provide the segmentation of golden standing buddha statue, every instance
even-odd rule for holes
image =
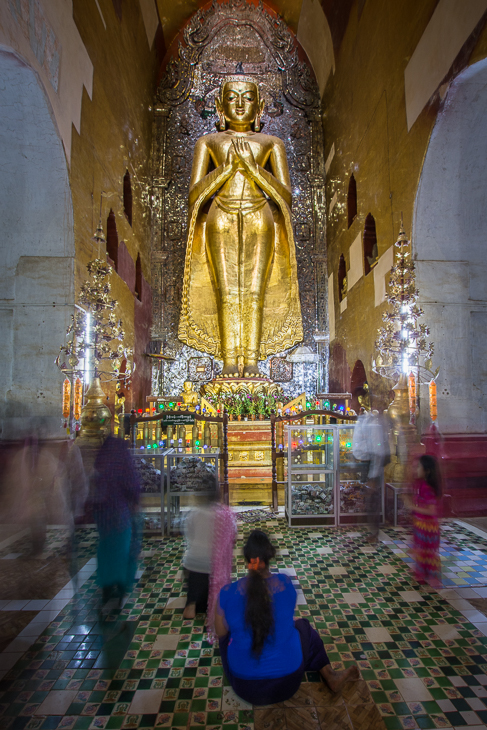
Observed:
[[[200,137],[195,146],[189,196],[189,221],[179,333],[179,339],[196,349],[223,358],[223,377],[239,377],[238,363],[243,361],[243,377],[259,377],[258,361],[288,348],[302,340],[303,336],[295,253],[290,211],[292,197],[285,147],[281,139],[260,132],[260,121],[264,105],[260,99],[258,86],[251,78],[239,75],[225,79],[216,102],[220,131]]]

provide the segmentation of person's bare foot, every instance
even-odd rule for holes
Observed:
[[[191,603],[186,606],[183,612],[183,618],[186,619],[194,619],[196,615],[195,604],[196,603]]]
[[[346,682],[358,680],[360,676],[358,668],[356,665],[350,667],[344,670],[337,672],[333,670],[330,664],[328,664],[319,671],[326,683],[333,692],[338,693]]]

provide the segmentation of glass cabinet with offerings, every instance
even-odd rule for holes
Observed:
[[[350,525],[367,523],[372,511],[379,512],[378,518],[382,523],[383,513],[383,477],[374,482],[369,479],[369,463],[355,460],[353,453],[353,443],[354,425],[347,424],[341,425],[286,425],[287,451],[287,484],[285,509],[288,525],[297,527]]]

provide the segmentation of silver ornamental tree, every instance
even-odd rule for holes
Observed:
[[[132,350],[124,345],[125,334],[122,321],[116,315],[117,302],[111,296],[111,267],[101,259],[97,258],[87,264],[87,270],[90,277],[81,286],[79,302],[85,310],[77,309],[71,317],[71,322],[67,330],[67,341],[61,348],[56,363],[63,372],[71,373],[73,377],[83,377],[88,370],[90,379],[100,378],[102,381],[128,379],[133,371]],[[121,373],[120,369],[124,359],[126,363],[125,371]]]
[[[396,380],[402,375],[406,376],[414,370],[419,380],[422,376],[437,377],[431,371],[431,360],[435,346],[428,340],[429,332],[427,325],[418,321],[424,314],[422,309],[417,305],[418,292],[415,280],[415,266],[412,258],[411,245],[405,233],[402,220],[398,238],[394,245],[394,264],[392,268],[386,299],[390,306],[383,314],[384,327],[379,328],[376,346],[378,353],[373,369],[383,376]]]

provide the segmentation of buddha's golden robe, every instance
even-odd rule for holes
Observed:
[[[278,180],[271,199],[259,189],[259,176],[252,180],[246,171],[236,170],[230,178],[223,171],[227,147],[223,138],[227,134],[220,132],[200,139],[211,146],[214,139],[218,166],[200,181],[196,199],[190,208],[179,333],[179,339],[196,349],[222,358],[222,323],[219,311],[225,288],[241,287],[240,303],[249,299],[244,295],[251,287],[252,270],[265,269],[261,277],[263,291],[258,295],[259,305],[263,310],[262,324],[256,356],[260,360],[291,347],[303,338],[294,240],[289,207],[280,193]],[[254,225],[258,217],[260,225],[269,226],[267,263],[262,264],[262,252],[254,254],[259,259],[253,268],[251,245],[244,245],[243,227]],[[210,260],[211,242],[208,238],[220,226],[229,231],[225,244],[225,261],[229,264],[224,281],[216,281],[215,268]],[[236,303],[231,324],[224,325],[234,330],[230,339],[237,342],[237,356],[252,357],[241,333],[243,319],[254,316],[249,306],[240,306]],[[283,147],[281,140],[255,133],[251,141],[257,163],[261,165],[259,175],[272,176],[263,167],[266,163],[263,157],[259,158],[259,138],[263,138],[262,150],[269,149],[269,139]],[[210,188],[215,196],[208,211],[208,195]],[[244,185],[234,179],[238,174],[246,178]],[[237,189],[241,191],[238,197],[233,193]],[[207,228],[207,217],[212,223]]]

